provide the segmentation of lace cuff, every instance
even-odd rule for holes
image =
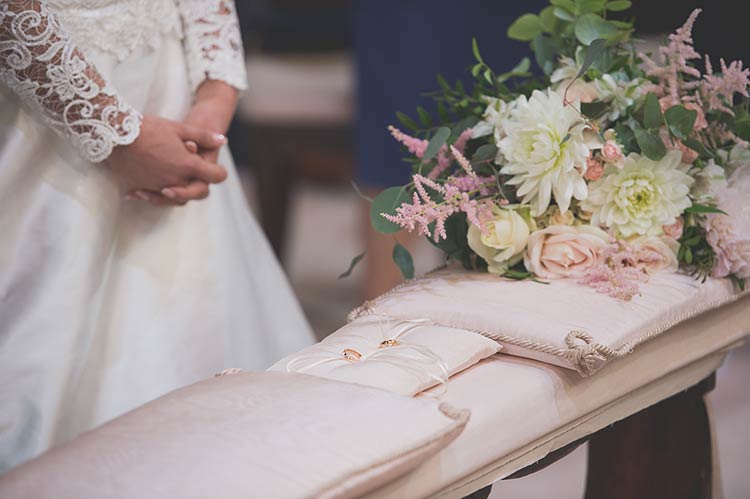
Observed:
[[[239,90],[247,89],[246,71],[242,41],[234,1],[230,0],[177,0],[182,19],[191,83],[194,91],[207,79],[223,81]]]
[[[89,64],[81,50],[70,40],[44,2],[39,0],[4,0],[0,5],[0,80],[7,85],[41,116],[48,125],[71,142],[88,161],[97,162],[105,160],[115,146],[131,143],[138,137],[142,116],[117,96],[93,65]]]

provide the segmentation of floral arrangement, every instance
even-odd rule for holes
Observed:
[[[611,19],[612,13],[627,10],[630,0],[553,0],[541,13],[521,16],[507,31],[511,38],[530,42],[541,76],[531,74],[531,61],[526,57],[510,72],[498,74],[485,63],[474,40],[474,87],[469,92],[460,82],[453,86],[438,76],[439,91],[430,94],[437,103],[438,117],[418,107],[418,120],[398,112],[399,119],[411,134],[390,126],[391,135],[409,151],[413,177],[409,185],[389,188],[372,201],[372,223],[379,232],[394,233],[403,229],[425,235],[450,258],[467,267],[514,279],[572,279],[623,300],[631,300],[653,272],[681,270],[699,277],[731,277],[741,288],[750,276],[750,203],[742,198],[750,193],[750,120],[748,90],[750,72],[738,60],[715,68],[706,56],[702,72],[695,63],[702,59],[693,47],[692,28],[700,11],[696,10],[654,55],[639,53],[632,42],[633,22]],[[397,244],[393,258],[408,278],[414,266],[407,251]]]

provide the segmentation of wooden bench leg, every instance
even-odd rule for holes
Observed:
[[[715,375],[700,384],[629,417],[593,435],[589,442],[586,499],[710,499],[712,488],[712,470],[711,439],[708,415],[703,395],[712,389],[715,383]]]

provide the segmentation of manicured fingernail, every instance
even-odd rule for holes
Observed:
[[[131,193],[127,193],[124,197],[124,200],[128,201],[132,201],[137,199],[137,197]]]
[[[171,189],[169,188],[165,188],[161,190],[161,194],[170,199],[174,199],[177,197],[175,192]]]
[[[135,194],[135,196],[139,199],[143,201],[150,201],[150,199],[148,195],[141,191],[136,191]]]
[[[192,153],[196,153],[198,152],[198,148],[197,144],[193,141],[187,141],[186,140],[185,145],[188,151]]]
[[[228,141],[227,137],[225,135],[221,134],[214,134],[214,139],[218,142],[222,144],[226,144]]]

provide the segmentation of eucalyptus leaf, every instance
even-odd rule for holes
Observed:
[[[684,139],[689,135],[693,128],[695,121],[697,118],[697,111],[688,109],[681,105],[671,106],[665,113],[664,116],[665,121],[668,126],[671,133],[679,139]]]
[[[588,48],[586,49],[586,53],[582,64],[575,78],[579,78],[585,74],[588,69],[593,63],[600,55],[604,49],[606,45],[606,40],[600,38],[592,41]]]
[[[586,46],[590,45],[593,41],[600,38],[607,39],[613,39],[619,32],[618,28],[598,15],[593,13],[588,13],[579,17],[576,21],[574,30],[576,36],[581,43]]]
[[[352,259],[347,270],[338,276],[338,279],[342,279],[350,276],[355,268],[366,255],[366,251],[359,254]]]
[[[649,93],[646,98],[644,106],[644,126],[650,130],[655,130],[660,128],[664,123],[664,119],[658,99],[656,95],[652,93]]]
[[[636,128],[634,132],[637,143],[644,155],[653,160],[658,161],[662,159],[666,153],[666,147],[661,139],[656,135],[641,128]]]
[[[572,0],[550,0],[550,4],[556,7],[563,9],[573,15],[576,11],[576,3]]]
[[[598,101],[591,102],[580,103],[581,111],[584,115],[590,118],[597,118],[603,114],[609,109],[609,104],[604,102]]]
[[[701,142],[691,137],[688,137],[683,140],[683,144],[684,144],[691,149],[699,153],[700,157],[705,158],[712,158],[717,161],[721,159],[710,150],[705,147]]]
[[[472,162],[481,162],[495,159],[497,155],[498,151],[498,147],[493,144],[484,144],[478,148],[474,154],[471,159]]]
[[[573,22],[575,19],[572,14],[565,10],[559,7],[554,7],[553,14],[559,19],[570,22]]]
[[[384,190],[374,199],[370,208],[370,218],[373,228],[380,233],[388,234],[395,233],[402,229],[399,225],[385,219],[381,213],[395,214],[396,208],[410,201],[409,197],[404,186],[396,186]]]
[[[618,12],[630,9],[633,3],[629,0],[613,0],[615,1],[610,1],[606,3],[606,9],[613,12]]]
[[[531,41],[536,37],[543,32],[543,26],[540,17],[534,14],[524,14],[513,22],[506,33],[509,38],[521,41]]]
[[[405,279],[414,279],[414,266],[413,259],[409,251],[405,247],[398,243],[396,243],[393,249],[392,256],[393,262],[397,265]]]
[[[601,12],[605,9],[606,0],[577,0],[578,11],[580,14],[595,13]]]
[[[545,74],[551,74],[554,68],[559,48],[556,42],[550,37],[539,35],[532,41],[531,46],[534,52],[537,65],[543,70]]]
[[[441,127],[430,140],[426,149],[423,157],[423,161],[428,161],[436,156],[441,147],[446,144],[447,139],[451,136],[451,130],[446,127]]]
[[[539,14],[540,21],[544,32],[554,35],[556,31],[557,19],[554,14],[554,6],[548,6],[542,10]]]

